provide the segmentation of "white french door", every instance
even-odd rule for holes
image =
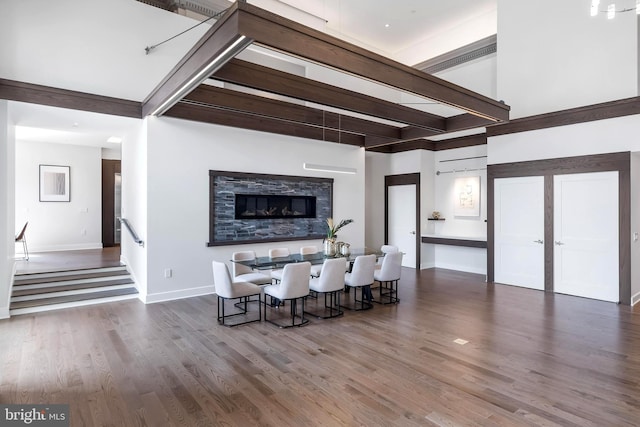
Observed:
[[[495,282],[537,289],[544,290],[544,176],[535,177],[503,178],[494,180],[494,219],[495,223],[494,238],[494,263],[495,269],[494,278]]]
[[[554,176],[554,292],[562,293],[614,302],[619,302],[619,225],[618,171]]]
[[[407,267],[416,268],[416,240],[419,236],[416,227],[416,184],[409,184],[407,185],[394,185],[388,187],[388,243],[398,247],[400,251],[404,253],[402,261],[402,265]]]

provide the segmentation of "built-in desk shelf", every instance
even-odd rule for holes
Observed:
[[[427,220],[432,221],[445,221],[445,218],[427,218]]]
[[[429,234],[422,234],[421,239],[422,243],[437,244],[444,245],[457,246],[481,248],[487,248],[487,243],[486,238],[482,237],[468,237],[452,236]]]

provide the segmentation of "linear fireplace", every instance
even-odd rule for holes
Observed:
[[[316,196],[280,195],[235,194],[235,219],[269,219],[292,218],[316,218]]]

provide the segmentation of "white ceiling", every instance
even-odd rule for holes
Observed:
[[[413,47],[417,53],[425,52],[430,40],[435,41],[445,33],[450,41],[449,34],[465,34],[465,24],[484,14],[495,12],[497,0],[448,0],[444,1],[418,0],[248,0],[249,3],[322,30],[333,35],[390,57]],[[17,135],[22,140],[44,140],[63,143],[97,145],[110,148],[117,147],[106,142],[108,136],[120,136],[126,139],[138,121],[124,118],[42,106],[17,105],[12,110],[12,118],[18,127]],[[149,61],[171,53],[169,44],[147,56],[143,54],[135,60]],[[136,71],[126,67],[132,61],[120,61],[119,68],[131,78],[133,72],[142,75],[146,72],[137,65]],[[110,81],[97,79],[92,81],[102,81],[107,89],[118,81],[122,82],[122,77]],[[119,33],[130,32],[124,25],[108,29]],[[151,17],[158,15],[158,9],[137,3],[141,7],[149,8]],[[149,44],[162,39],[157,35],[151,37],[147,35],[145,40]],[[141,51],[144,44],[136,40],[135,45],[136,52]],[[207,2],[222,4],[227,0],[200,0]],[[96,72],[89,69],[83,71],[87,76]],[[52,129],[50,135],[37,129]],[[108,40],[107,34],[102,34],[101,39]],[[135,99],[141,97],[137,95],[124,98]],[[474,40],[466,40],[458,45],[466,44]],[[108,96],[118,96],[118,94],[103,93]],[[413,63],[429,58],[421,57]],[[128,45],[123,50],[131,49]],[[91,64],[84,64],[85,69]]]
[[[427,40],[436,38],[441,34],[456,29],[464,32],[464,25],[483,15],[495,12],[498,0],[333,0],[275,0],[286,4],[325,20],[325,30],[332,34],[382,52],[392,57],[402,51]],[[260,0],[249,0],[248,3],[260,3]]]

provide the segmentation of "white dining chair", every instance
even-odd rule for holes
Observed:
[[[354,294],[353,306],[341,306],[351,310],[364,310],[372,308],[371,297],[371,286],[374,282],[374,274],[376,259],[376,254],[364,255],[356,256],[351,273],[346,273],[344,277],[344,284],[349,287],[354,289],[353,296]],[[357,289],[361,289],[361,299],[357,300]]]
[[[324,294],[324,313],[313,312],[307,311],[307,313],[316,317],[324,319],[337,317],[345,314],[340,308],[340,295],[344,289],[345,261],[340,258],[326,259],[321,267],[321,272],[319,277],[310,279],[309,289],[317,294]],[[329,296],[329,302],[327,302],[327,296]],[[328,316],[326,313],[328,308]]]
[[[273,248],[269,250],[269,257],[273,259],[274,258],[282,258],[290,256],[290,252],[288,248]],[[271,278],[276,281],[276,283],[282,280],[283,271],[282,267],[278,269],[271,270]]]
[[[260,301],[261,303],[261,287],[252,283],[241,281],[232,281],[229,271],[225,263],[213,261],[212,266],[215,290],[217,296],[218,308],[217,321],[224,326],[236,326],[261,320]],[[248,307],[251,302],[258,302],[258,319],[250,319],[230,324],[225,321],[229,318],[242,315],[247,315],[248,311]],[[239,299],[233,306],[241,311],[230,314],[225,314],[225,304],[227,300]],[[250,300],[253,296],[257,296],[257,300]]]
[[[286,328],[296,326],[303,326],[310,321],[304,318],[305,298],[309,293],[310,271],[311,264],[308,262],[300,262],[284,265],[282,280],[277,284],[264,287],[263,290],[265,295],[264,312],[264,320],[282,328]],[[283,324],[267,318],[267,309],[269,306],[271,311],[279,310],[279,306],[274,307],[267,304],[266,301],[267,296],[277,299],[279,301],[290,301],[290,324]],[[301,301],[301,310],[298,310],[298,301]]]
[[[318,254],[319,250],[316,246],[304,246],[300,248],[300,255],[303,256],[314,255]],[[322,268],[322,264],[312,264],[311,269],[311,277],[318,277],[320,274]]]
[[[374,271],[374,280],[380,283],[379,290],[379,300],[375,301],[384,304],[390,304],[397,303],[400,301],[398,297],[398,283],[401,277],[403,252],[392,252],[387,254],[383,257],[381,269]]]
[[[257,285],[264,285],[271,284],[272,280],[270,275],[265,274],[253,271],[251,268],[245,265],[238,263],[238,261],[252,261],[256,259],[256,255],[254,251],[239,251],[232,254],[233,281],[243,281],[253,283]]]

